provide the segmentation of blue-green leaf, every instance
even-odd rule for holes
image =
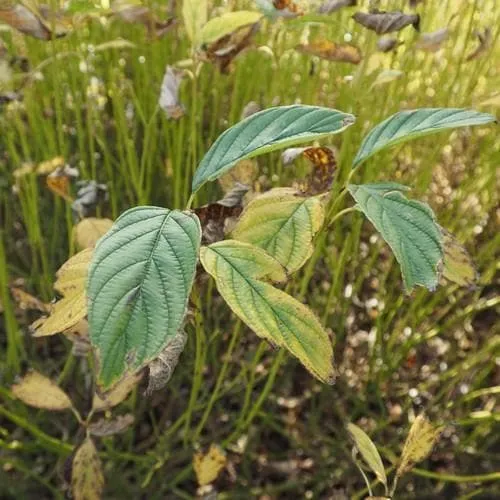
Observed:
[[[104,390],[109,388],[127,372],[136,372],[158,356],[176,335],[182,325],[195,273],[201,236],[199,219],[192,213],[155,207],[138,207],[127,211],[117,219],[111,230],[97,243],[90,269],[87,286],[90,339],[97,352],[99,367],[98,382]]]
[[[215,142],[204,157],[195,173],[192,184],[192,191],[196,192],[205,182],[214,180],[233,167],[238,161],[292,145],[309,142],[339,132],[355,122],[354,116],[332,109],[313,106],[299,105],[292,105],[267,109],[252,115],[225,131]]]
[[[348,185],[348,189],[357,203],[358,208],[362,211],[379,232],[392,249],[401,269],[406,290],[411,290],[414,286],[419,285],[434,291],[438,283],[439,268],[444,256],[441,230],[435,220],[433,211],[427,204],[406,198],[403,193],[410,189],[397,183],[385,183],[383,184]]]
[[[415,138],[452,128],[486,124],[496,121],[493,115],[472,110],[453,108],[421,108],[423,109],[401,111],[393,115],[372,129],[364,139],[353,162],[353,167],[355,167],[382,149],[411,140]]]

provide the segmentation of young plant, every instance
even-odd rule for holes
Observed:
[[[148,206],[135,207],[124,212],[94,247],[76,254],[59,270],[56,288],[64,297],[54,305],[49,318],[36,322],[36,335],[46,335],[71,331],[88,315],[88,335],[95,357],[97,394],[106,399],[117,393],[126,395],[146,370],[149,376],[148,392],[164,387],[171,375],[186,342],[185,318],[200,259],[204,269],[215,281],[218,291],[235,314],[254,332],[274,345],[286,348],[320,381],[331,384],[335,377],[332,342],[320,321],[305,305],[273,284],[286,282],[290,275],[302,267],[313,252],[315,237],[343,213],[357,209],[367,217],[392,249],[400,265],[406,290],[410,291],[417,285],[435,290],[441,275],[460,284],[468,284],[475,271],[468,257],[449,234],[440,228],[429,205],[405,197],[409,188],[395,183],[351,184],[336,187],[337,196],[330,201],[330,189],[336,160],[328,147],[295,148],[286,152],[287,158],[303,154],[315,164],[314,172],[302,188],[277,188],[255,196],[246,205],[231,233],[232,239],[209,242],[200,219],[206,223],[207,213],[239,215],[230,196],[216,204],[191,210],[195,195],[205,183],[217,179],[250,158],[287,147],[323,139],[354,124],[354,116],[335,110],[316,106],[292,105],[267,109],[252,115],[224,132],[215,142],[200,163],[192,181],[192,194],[184,211]],[[384,148],[448,128],[487,124],[496,120],[491,115],[463,109],[420,109],[397,113],[371,130],[364,140],[354,160],[350,177],[356,174],[361,163]],[[347,191],[357,204],[339,212],[335,212]],[[235,197],[241,201],[240,191]]]

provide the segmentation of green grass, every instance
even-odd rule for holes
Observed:
[[[397,457],[410,416],[424,408],[431,419],[448,427],[431,458],[401,482],[398,498],[459,498],[477,491],[477,498],[491,498],[499,488],[493,466],[499,417],[495,404],[498,343],[498,202],[499,141],[496,126],[434,135],[372,157],[354,176],[352,181],[395,180],[414,187],[410,196],[428,201],[443,226],[456,234],[473,255],[481,275],[479,287],[471,292],[447,284],[434,293],[420,290],[404,297],[400,271],[387,247],[357,212],[335,220],[329,232],[320,236],[314,256],[289,285],[289,291],[308,302],[334,336],[339,379],[334,387],[321,386],[284,352],[273,351],[233,318],[208,279],[199,281],[195,297],[203,314],[197,314],[186,348],[169,386],[147,400],[138,391],[115,411],[134,413],[136,424],[128,433],[99,441],[106,478],[105,498],[192,498],[197,488],[191,462],[194,446],[218,442],[226,448],[236,474],[224,473],[217,484],[221,498],[303,498],[328,498],[336,484],[344,486],[352,498],[362,498],[365,486],[350,457],[352,448],[343,426],[348,421],[358,422],[380,446],[388,466]],[[491,1],[429,1],[421,8],[423,32],[438,29],[458,11],[453,33],[437,54],[418,51],[412,46],[418,35],[408,27],[398,37],[406,42],[395,54],[375,55],[376,36],[350,20],[353,8],[334,14],[332,23],[310,27],[311,35],[341,42],[348,31],[365,56],[360,66],[318,61],[294,51],[305,27],[297,21],[264,26],[256,40],[268,49],[250,50],[236,59],[234,73],[222,76],[209,64],[201,65],[196,78],[186,80],[180,93],[188,114],[178,122],[168,121],[156,107],[165,65],[189,57],[189,44],[180,21],[162,40],[147,40],[143,26],[115,22],[103,27],[97,20],[62,39],[46,42],[2,32],[11,54],[24,54],[40,75],[23,89],[24,102],[0,109],[0,294],[3,310],[0,322],[2,388],[0,414],[0,488],[10,498],[30,498],[41,491],[48,499],[60,495],[64,462],[82,436],[70,415],[33,410],[12,399],[7,385],[28,365],[58,380],[85,411],[89,404],[89,365],[86,358],[73,358],[70,343],[61,336],[34,340],[27,329],[33,317],[17,308],[7,292],[11,282],[22,277],[27,290],[46,301],[52,300],[54,273],[73,250],[70,239],[72,224],[71,209],[44,186],[44,179],[30,173],[15,184],[14,171],[26,162],[38,163],[61,155],[86,178],[108,184],[109,200],[99,215],[115,218],[126,208],[142,203],[182,209],[189,198],[192,173],[205,152],[221,132],[239,120],[243,107],[252,99],[264,107],[297,102],[334,107],[357,116],[357,124],[332,140],[340,155],[334,195],[350,173],[350,165],[362,137],[372,126],[403,107],[473,107],[494,113],[496,108],[479,106],[500,87],[500,8]],[[273,185],[290,185],[295,176],[294,169],[281,166],[278,153],[259,158],[260,173]],[[489,25],[492,30],[492,46],[480,58],[465,61],[477,43],[472,31]],[[401,79],[380,87],[369,88],[379,71],[375,63],[405,72]],[[92,51],[92,47],[121,37],[136,43],[135,49]],[[205,186],[196,197],[195,207],[220,196],[216,183]],[[342,197],[331,213],[331,218],[351,203]],[[233,451],[246,439],[245,453]],[[390,3],[390,9],[406,6],[403,1]]]

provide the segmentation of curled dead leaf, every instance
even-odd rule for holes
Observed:
[[[433,32],[426,33],[422,33],[419,39],[416,44],[417,49],[428,51],[431,52],[435,52],[439,50],[444,42],[448,39],[449,33],[449,28],[442,28]]]
[[[305,44],[300,44],[295,47],[296,50],[302,53],[317,56],[328,61],[345,62],[357,65],[362,61],[362,55],[360,50],[357,46],[349,44],[340,44],[326,40],[319,40],[317,41]]]
[[[162,84],[159,101],[159,105],[166,114],[167,118],[177,120],[181,118],[185,113],[185,109],[179,100],[179,91],[180,85],[184,76],[185,72],[169,65],[167,65]]]
[[[44,303],[35,297],[25,291],[21,288],[12,286],[10,289],[11,294],[18,307],[22,310],[36,310],[45,313],[49,312],[50,308],[50,305]]]
[[[101,437],[105,437],[124,432],[133,424],[134,420],[134,416],[131,414],[126,414],[124,415],[120,415],[115,418],[111,419],[107,419],[103,418],[92,424],[88,427],[90,434],[96,436]]]
[[[357,0],[327,0],[318,8],[317,12],[321,14],[330,14],[339,10],[345,7],[357,6]]]
[[[145,393],[147,395],[151,395],[154,391],[159,390],[166,386],[172,375],[178,363],[180,356],[184,349],[187,339],[185,331],[181,330],[171,341],[165,349],[161,352],[159,356],[148,365],[149,370],[148,379],[148,384]]]
[[[353,15],[353,19],[358,23],[367,28],[379,34],[385,34],[390,32],[399,31],[407,26],[412,25],[418,32],[420,28],[420,18],[419,14],[408,14],[398,11],[390,12],[374,10],[368,13],[362,12],[358,12]]]
[[[491,28],[487,27],[489,28],[485,28],[483,32],[476,30],[475,33],[479,43],[476,49],[469,54],[466,58],[466,61],[469,61],[478,58],[490,48],[492,43],[492,33]]]
[[[401,42],[396,38],[383,37],[377,40],[377,49],[381,52],[385,52],[383,53],[389,52],[395,49],[403,43],[404,42]]]

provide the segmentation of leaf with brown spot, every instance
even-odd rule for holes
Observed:
[[[488,51],[492,44],[492,35],[491,28],[487,28],[486,27],[483,33],[478,30],[474,31],[477,38],[478,38],[479,44],[476,49],[469,54],[466,58],[466,62],[480,57],[484,53]]]
[[[179,91],[180,85],[184,76],[185,72],[169,65],[167,65],[162,84],[159,101],[159,105],[166,115],[168,119],[179,120],[185,113],[185,109],[179,100]]]
[[[443,228],[440,228],[443,236],[443,246],[444,254],[442,276],[448,280],[454,282],[461,286],[474,287],[478,278],[478,273],[474,264],[470,256],[466,250],[456,239],[453,235]]]
[[[329,191],[333,182],[335,172],[337,164],[334,151],[334,148],[325,146],[323,147],[290,148],[282,152],[282,161],[284,165],[291,164],[298,156],[302,155],[312,163],[313,167],[311,172],[303,182],[299,182],[297,186],[300,190],[302,194],[307,196],[320,194]]]
[[[357,6],[357,0],[327,0],[318,8],[317,12],[321,14],[330,14],[339,10],[345,7]]]
[[[316,56],[329,61],[352,63],[356,65],[360,63],[362,59],[362,55],[360,49],[356,46],[349,44],[340,44],[326,40],[317,40],[317,41],[305,44],[300,44],[295,47],[296,51],[306,54]]]
[[[124,415],[120,415],[115,418],[111,419],[101,419],[96,422],[91,424],[88,429],[91,435],[101,437],[105,437],[124,432],[134,423],[134,416],[131,414],[126,414]]]
[[[426,33],[422,33],[419,39],[416,44],[416,48],[426,51],[431,52],[435,52],[439,50],[442,46],[444,42],[448,39],[449,33],[449,28],[442,28],[433,32]]]
[[[152,361],[148,366],[149,371],[148,376],[148,385],[145,392],[146,395],[151,395],[154,391],[159,390],[165,387],[170,379],[178,363],[180,356],[184,349],[187,339],[185,331],[181,330],[171,341],[155,360]]]
[[[18,287],[11,287],[10,290],[12,296],[18,307],[22,310],[35,310],[46,313],[50,311],[50,305],[44,303],[35,297]]]
[[[248,186],[240,184],[236,184],[229,193],[226,193],[223,199],[213,203],[197,208],[193,210],[199,218],[202,228],[202,242],[205,244],[213,243],[217,241],[223,240],[226,233],[227,224],[229,219],[237,218],[241,214],[243,198],[249,190]]]
[[[126,399],[130,393],[139,383],[143,376],[142,372],[139,373],[125,376],[111,391],[103,394],[94,394],[92,405],[93,411],[103,411],[108,410],[116,406]]]
[[[73,229],[73,239],[79,249],[93,248],[99,239],[107,233],[111,229],[113,222],[111,219],[90,217],[81,220]]]
[[[193,467],[195,471],[198,483],[201,486],[209,484],[216,480],[220,473],[225,468],[227,461],[227,459],[222,449],[217,445],[211,444],[209,451],[205,454],[198,452],[193,456]]]
[[[100,500],[104,487],[104,478],[102,470],[102,465],[93,441],[90,437],[87,437],[77,450],[73,458],[71,480],[71,486],[74,500]]]
[[[396,477],[400,477],[412,469],[414,465],[425,459],[430,453],[434,445],[438,439],[444,427],[435,427],[428,421],[424,415],[418,415],[412,425],[403,448],[399,466],[396,472]]]
[[[31,326],[34,331],[34,337],[42,336],[53,335],[66,330],[75,325],[86,316],[87,312],[86,295],[86,284],[88,269],[92,256],[92,249],[86,249],[71,257],[56,273],[57,279],[54,285],[55,290],[64,296],[52,306],[49,316],[35,321]]]
[[[362,12],[358,12],[353,15],[353,19],[358,23],[367,28],[379,34],[385,34],[390,32],[399,31],[407,26],[412,25],[418,32],[420,28],[420,18],[419,14],[408,14],[398,11],[390,12],[374,10],[374,11],[368,13]]]
[[[13,385],[11,389],[14,396],[29,405],[37,408],[58,411],[69,409],[73,407],[72,402],[65,392],[61,389],[53,381],[36,371],[31,371],[19,382]]]

